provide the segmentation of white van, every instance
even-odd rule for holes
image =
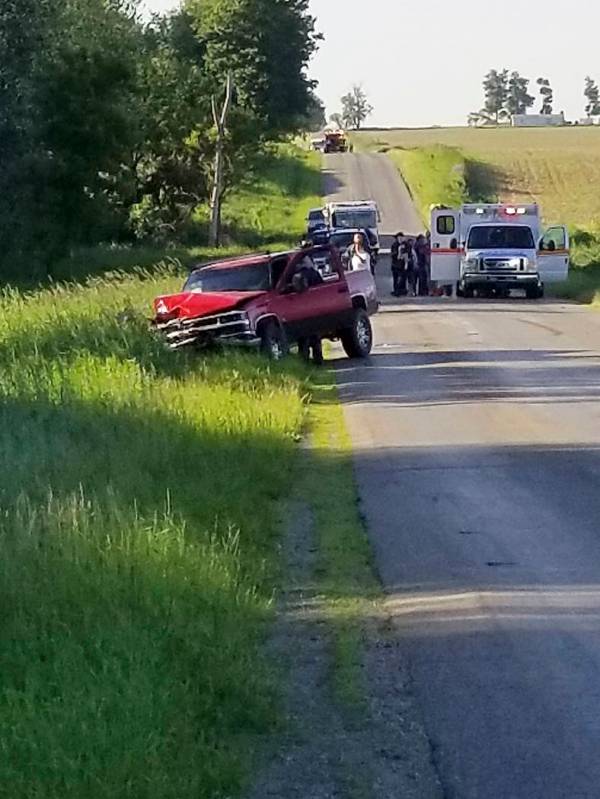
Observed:
[[[567,280],[569,270],[569,241],[567,227],[555,226],[542,231],[540,211],[538,205],[467,204],[458,209],[437,207],[432,210],[431,225],[431,279],[442,285],[457,285],[457,294],[471,298],[476,291],[480,294],[495,293],[505,297],[512,289],[523,289],[529,299],[543,297],[545,284]]]

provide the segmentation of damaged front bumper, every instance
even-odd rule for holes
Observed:
[[[152,322],[153,326],[164,338],[170,349],[175,350],[191,346],[204,347],[216,343],[230,344],[246,346],[255,346],[260,342],[251,326],[250,321],[246,313],[242,311],[233,311],[209,316],[190,319],[163,319],[159,317]]]

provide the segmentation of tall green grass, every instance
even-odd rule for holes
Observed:
[[[247,246],[268,246],[272,250],[279,246],[296,245],[306,228],[306,216],[309,208],[321,206],[322,177],[320,172],[321,158],[319,154],[302,150],[296,145],[287,144],[277,146],[265,157],[260,172],[260,177],[227,197],[223,211],[223,222],[229,243],[241,243]]]
[[[276,559],[276,499],[288,491],[305,414],[306,373],[298,366],[273,367],[252,356],[237,354],[207,358],[169,353],[149,332],[146,319],[151,298],[180,284],[177,276],[165,269],[93,280],[85,285],[57,286],[31,294],[9,291],[0,298],[0,571],[0,753],[3,794],[14,799],[152,799],[229,796],[240,789],[247,768],[248,734],[267,729],[274,719],[272,679],[260,647],[264,622],[269,618]]]
[[[428,224],[431,204],[443,204],[453,207],[463,202],[466,192],[466,166],[464,157],[458,149],[446,147],[436,147],[429,149],[402,149],[396,148],[389,150],[388,155],[398,168],[411,191],[423,220]]]

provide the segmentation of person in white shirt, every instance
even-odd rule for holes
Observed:
[[[347,260],[350,267],[351,271],[366,270],[371,270],[371,256],[365,247],[364,236],[362,233],[355,233],[353,243],[347,251]]]

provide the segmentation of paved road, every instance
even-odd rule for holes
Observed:
[[[377,345],[370,363],[363,365],[340,359],[337,371],[353,443],[361,498],[396,630],[409,659],[414,688],[446,799],[597,799],[600,795],[600,315],[577,306],[550,302],[425,300],[387,303],[376,322]],[[360,188],[379,198],[377,184]]]
[[[393,235],[400,231],[406,234],[415,234],[422,231],[423,225],[416,211],[407,187],[399,178],[397,170],[385,154],[368,153],[364,154],[331,154],[324,156],[324,192],[329,201],[377,199],[381,216],[380,232],[384,238],[382,244],[389,247]]]

